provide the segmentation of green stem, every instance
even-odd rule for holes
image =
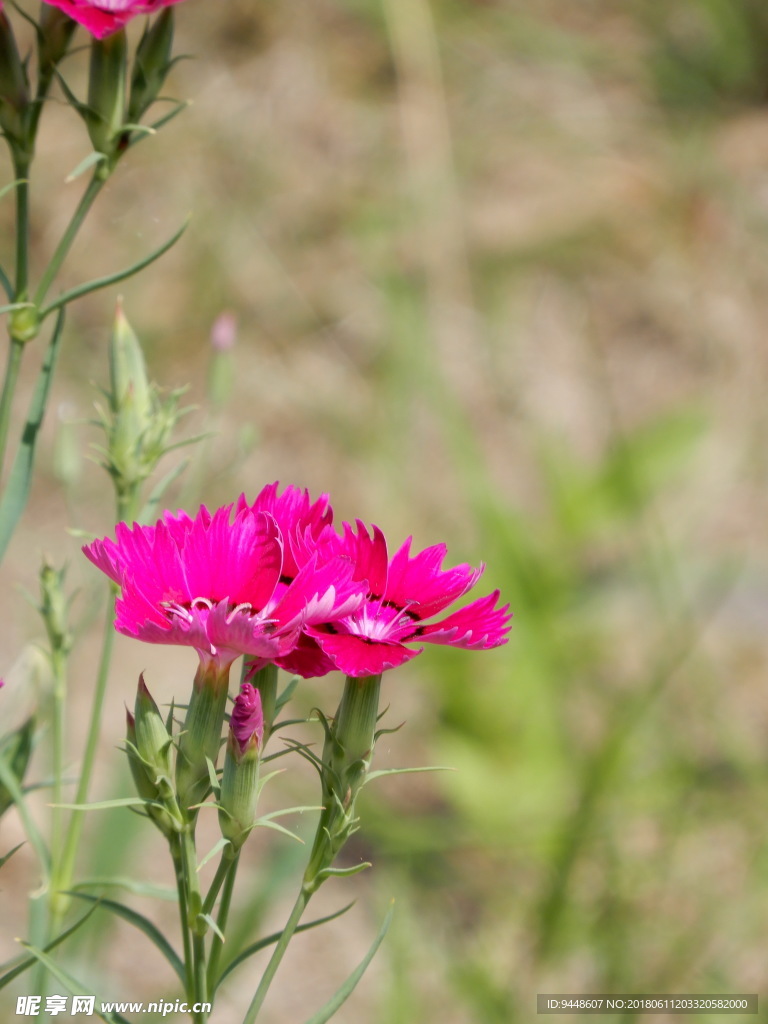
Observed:
[[[192,948],[187,906],[185,872],[180,839],[179,835],[174,835],[169,839],[176,879],[180,920],[184,953],[185,975],[185,989],[188,1000],[192,1001],[194,997],[192,986]]]
[[[100,732],[104,701],[114,643],[113,608],[112,598],[116,590],[115,584],[111,584],[104,633],[88,732],[80,775],[74,801],[78,805],[84,804],[87,800]],[[71,887],[77,850],[84,822],[84,811],[72,810],[60,860],[54,870],[54,890],[67,890]]]
[[[29,158],[14,153],[14,174],[18,183],[15,188],[16,206],[16,254],[15,301],[20,302],[25,300],[28,286],[29,257],[29,180],[30,162]]]
[[[222,935],[226,935],[226,928],[239,860],[239,850],[232,858],[223,857],[220,866],[225,865],[226,873],[222,897],[217,918],[217,926]],[[208,990],[212,995],[215,991],[219,980],[219,965],[223,948],[223,941],[218,934],[214,933],[209,958],[207,979],[208,983]]]
[[[191,976],[188,969],[188,984],[191,989],[191,998],[195,1004],[207,1001],[206,953],[205,948],[205,927],[200,925],[200,916],[202,912],[202,900],[200,890],[194,834],[194,824],[188,824],[183,830],[180,836],[180,846],[185,892],[187,926],[192,936],[192,967]],[[201,1011],[192,1012],[193,1024],[205,1024],[207,1014]]]
[[[283,930],[243,1021],[243,1024],[254,1024],[272,981],[292,937],[298,925],[311,896],[311,892],[302,886],[290,916]]]
[[[24,342],[11,338],[8,356],[8,360],[0,404],[0,474],[2,471],[6,449],[14,394],[19,374],[24,346]]]
[[[80,200],[67,228],[62,237],[43,275],[34,297],[34,305],[39,308],[42,304],[49,289],[61,267],[78,232],[87,214],[105,182],[101,169],[97,168]],[[21,300],[17,289],[17,301]]]
[[[53,675],[53,765],[51,855],[54,865],[58,863],[62,840],[62,786],[65,752],[65,708],[66,686],[66,657],[63,651],[55,650],[51,656]]]

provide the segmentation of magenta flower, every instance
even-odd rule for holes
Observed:
[[[284,558],[281,573],[281,583],[286,586],[295,578],[301,567],[311,560],[318,550],[318,539],[332,523],[333,513],[327,494],[322,494],[313,504],[310,500],[309,492],[293,486],[286,487],[282,494],[278,494],[279,482],[264,487],[250,507],[242,495],[237,508],[249,507],[253,512],[266,512],[272,515],[277,523],[284,541]]]
[[[115,541],[103,539],[82,548],[86,556],[122,589],[116,605],[118,631],[147,642],[193,646],[204,665],[220,676],[241,653],[271,659],[287,654],[298,643],[301,627],[351,613],[363,600],[365,585],[353,579],[353,566],[338,557],[319,565],[315,555],[285,584],[280,584],[285,557],[283,540],[276,519],[267,512],[253,510],[242,496],[236,506],[228,505],[212,514],[202,506],[194,520],[181,511],[175,516],[167,512],[155,526],[117,524]]]
[[[359,520],[356,533],[345,523],[345,533],[337,545],[355,564],[355,579],[368,581],[369,592],[364,603],[352,613],[324,623],[305,627],[308,638],[316,642],[321,652],[335,667],[353,677],[373,676],[402,664],[419,654],[423,648],[411,649],[406,644],[423,641],[474,650],[487,649],[506,643],[509,624],[508,604],[497,609],[498,590],[437,621],[428,624],[425,620],[442,611],[474,586],[483,571],[463,564],[447,570],[441,568],[447,553],[446,545],[434,545],[414,556],[410,555],[410,537],[389,560],[385,538],[376,526],[370,534]]]
[[[237,759],[243,755],[250,746],[261,747],[264,733],[264,721],[260,693],[249,682],[244,682],[239,693],[235,699],[230,719],[230,741],[234,746]]]
[[[117,31],[123,27],[133,18],[139,15],[154,13],[162,8],[182,0],[44,0],[48,3],[60,9],[88,30],[91,34],[100,39]]]

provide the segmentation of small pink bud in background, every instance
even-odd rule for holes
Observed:
[[[264,730],[264,723],[261,699],[259,692],[250,683],[245,682],[235,700],[230,720],[230,732],[233,742],[236,746],[236,755],[244,755],[248,748],[254,745],[258,748],[262,745]]]
[[[237,338],[237,320],[235,315],[229,311],[224,311],[216,317],[211,329],[210,340],[212,346],[215,350],[220,352],[229,351],[235,346]]]

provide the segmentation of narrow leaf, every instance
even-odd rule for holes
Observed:
[[[29,812],[23,793],[14,774],[4,760],[0,758],[0,781],[10,795],[18,811],[28,838],[36,853],[42,869],[46,878],[50,870],[50,855],[44,840]]]
[[[230,843],[229,838],[221,837],[212,848],[200,861],[197,866],[197,872],[199,872],[203,866]]]
[[[12,968],[0,977],[0,990],[37,962],[35,956],[25,957],[23,955],[3,965],[3,969]],[[92,907],[76,922],[44,947],[44,952],[49,952],[64,941],[84,924],[90,917],[96,908]]]
[[[377,778],[386,776],[441,771],[455,771],[454,767],[446,766],[424,766],[426,767],[403,768],[386,769],[371,771],[366,777],[363,785]]]
[[[136,807],[157,806],[161,807],[163,805],[153,801],[136,797],[124,797],[84,804],[70,803],[64,803],[51,805],[60,808],[82,811],[93,810],[100,810],[123,807]]]
[[[306,1024],[325,1024],[343,1004],[352,992],[362,977],[382,942],[390,925],[394,911],[394,900],[392,902],[380,930],[367,954],[358,966],[350,975],[332,998],[316,1013],[308,1020]]]
[[[198,919],[205,921],[208,926],[218,937],[223,942],[225,941],[225,937],[214,918],[209,913],[203,913],[198,915]]]
[[[99,877],[83,880],[78,883],[72,888],[76,891],[86,890],[92,888],[119,888],[140,895],[168,901],[176,901],[178,893],[175,887],[155,885],[124,877]]]
[[[275,705],[275,715],[277,715],[290,699],[299,683],[302,677],[297,676],[293,676],[289,681],[277,699]]]
[[[18,844],[5,855],[0,858],[0,868],[2,868],[5,864],[25,843],[23,841]]]
[[[144,933],[168,961],[180,979],[183,985],[186,985],[185,969],[183,964],[176,952],[157,927],[148,918],[136,911],[118,902],[84,893],[70,890],[69,895],[91,902],[111,911],[117,916],[121,917]]]
[[[279,930],[250,945],[227,964],[218,981],[217,986],[237,967],[247,959],[268,946],[275,944],[283,934]],[[300,925],[295,929],[295,934],[314,928],[340,917],[351,909],[354,905],[354,900],[341,909],[331,914]]]
[[[44,964],[50,973],[67,989],[74,995],[89,995],[93,993],[52,959],[43,951],[32,945],[25,942],[21,944],[31,953],[32,957]],[[111,1024],[129,1024],[129,1022],[117,1012],[99,1012],[98,1016]],[[101,1004],[98,998],[95,1003]]]
[[[359,864],[345,868],[338,868],[328,867],[318,872],[317,879],[326,879],[330,877],[337,877],[341,878],[350,877],[372,867],[371,862],[362,862]]]
[[[0,266],[0,282],[9,300],[13,302],[15,295],[14,289],[12,284],[4,269]]]
[[[85,157],[65,179],[65,183],[69,184],[74,181],[93,166],[106,160],[107,158],[104,154],[97,151],[92,151],[89,155]]]
[[[138,521],[141,523],[148,523],[154,521],[161,500],[166,490],[186,469],[189,466],[191,459],[187,458],[180,463],[166,474],[155,486],[152,491],[140,514]]]
[[[170,239],[146,257],[126,269],[104,277],[96,279],[66,291],[40,312],[41,321],[54,311],[63,307],[75,299],[105,287],[112,285],[132,276],[149,265],[167,252],[180,238],[188,226],[188,220]]]
[[[30,405],[28,416],[14,462],[0,504],[0,559],[2,559],[12,535],[26,505],[30,489],[37,438],[44,416],[50,387],[63,333],[64,313],[63,308],[59,313],[43,364],[41,368]]]

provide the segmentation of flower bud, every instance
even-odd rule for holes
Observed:
[[[26,69],[20,58],[12,28],[5,13],[0,8],[0,127],[8,139],[15,153],[20,147],[27,161],[32,154],[25,149],[31,144],[27,138],[27,122],[26,115],[30,105],[30,99]]]
[[[160,790],[169,791],[172,768],[171,761],[172,741],[160,712],[145,683],[143,673],[141,673],[135,703],[135,716],[136,748],[149,773],[150,781]]]
[[[126,119],[126,94],[127,48],[125,31],[121,30],[103,39],[93,39],[91,43],[91,54],[86,122],[90,138],[96,152],[103,154],[107,159],[103,166],[105,175],[110,174],[119,155]]]
[[[143,799],[152,802],[147,808],[147,813],[164,835],[169,836],[180,828],[181,822],[173,795],[168,793],[171,788],[170,779],[166,777],[160,778],[156,773],[156,768],[141,756],[135,716],[126,708],[126,750],[130,769],[138,795]],[[140,687],[144,684],[141,678]]]
[[[172,64],[170,56],[172,47],[174,29],[173,12],[171,8],[166,8],[144,32],[137,49],[133,68],[128,109],[128,121],[133,124],[138,123],[145,112],[157,98]]]
[[[230,725],[219,802],[219,821],[222,835],[229,840],[236,851],[243,844],[254,823],[259,790],[259,764],[264,725],[260,694],[253,686],[245,682],[235,700],[230,720]]]

